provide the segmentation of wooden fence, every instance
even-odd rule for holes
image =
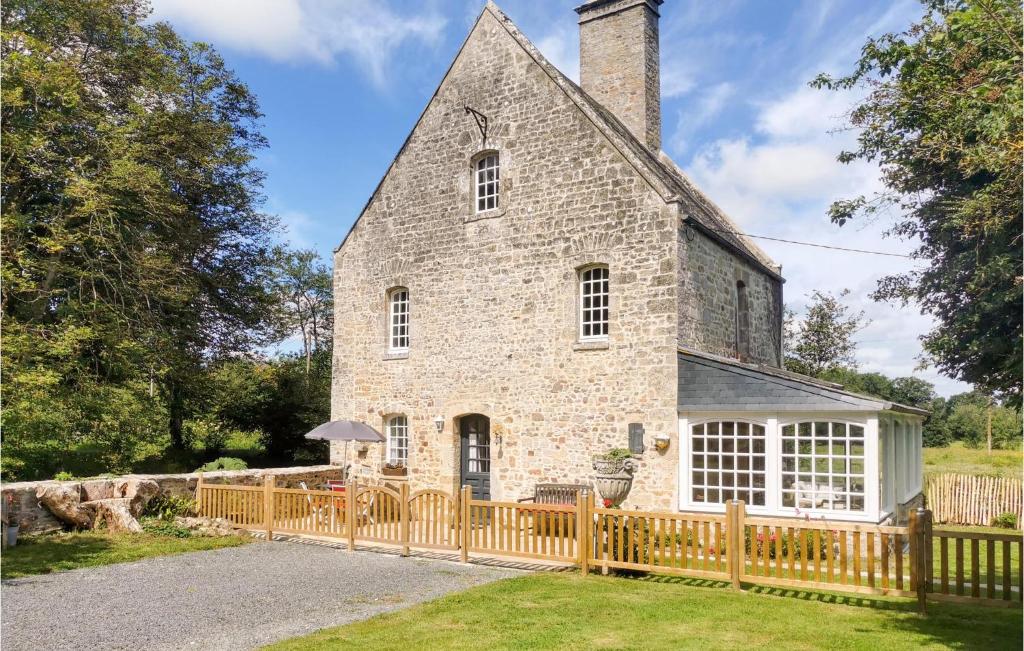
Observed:
[[[1015,514],[1018,528],[1024,527],[1024,498],[1022,494],[1022,483],[1020,479],[1007,477],[990,477],[955,474],[938,474],[927,477],[925,493],[928,507],[932,512],[936,522],[953,524],[990,526],[995,517],[1005,513]]]
[[[279,488],[269,476],[262,487],[207,484],[200,478],[197,488],[198,511],[204,516],[224,518],[241,527],[264,530],[269,540],[275,532],[344,538],[350,551],[358,541],[400,546],[404,556],[413,548],[457,550],[465,563],[471,554],[515,557],[578,564],[585,575],[591,570],[635,570],[728,581],[738,588],[745,583],[790,588],[915,597],[923,610],[928,599],[1020,606],[1022,600],[1024,540],[1020,534],[978,533],[933,528],[931,511],[915,510],[907,527],[787,518],[749,517],[742,502],[728,502],[724,515],[595,508],[593,495],[583,491],[572,506],[474,500],[468,487],[454,494],[438,490],[409,491],[404,483],[397,489],[349,481],[344,492]]]

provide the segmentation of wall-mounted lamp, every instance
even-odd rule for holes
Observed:
[[[667,450],[670,444],[670,437],[661,433],[660,435],[655,436],[654,441],[656,450],[661,451]]]
[[[445,420],[443,416],[437,415],[433,420],[434,423],[439,434],[443,431]]]

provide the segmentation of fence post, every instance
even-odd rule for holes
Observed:
[[[202,494],[204,482],[203,473],[200,471],[198,475],[195,494],[196,510],[196,514],[203,517],[202,502]]]
[[[745,503],[741,500],[730,500],[726,505],[726,515],[728,540],[727,557],[732,587],[737,590],[741,589],[741,582],[740,578],[745,560],[744,535]]]
[[[346,489],[346,510],[347,532],[347,551],[352,552],[355,548],[355,540],[356,528],[358,523],[357,504],[357,497],[358,483],[355,477],[350,477]]]
[[[592,526],[590,520],[590,502],[592,497],[588,489],[583,489],[577,494],[576,523],[576,535],[578,560],[580,567],[581,575],[586,576],[589,572],[589,539]]]
[[[409,489],[408,484],[403,482],[400,486],[399,492],[401,501],[399,514],[400,520],[400,535],[402,546],[402,556],[408,556],[410,552],[410,547],[409,542],[410,538],[409,519]]]
[[[911,564],[911,588],[917,594],[918,609],[921,614],[926,614],[927,610],[926,599],[930,569],[927,565],[930,555],[928,551],[931,541],[930,513],[921,507],[908,512]]]
[[[924,556],[924,575],[926,592],[933,591],[934,570],[933,555],[934,551],[933,538],[933,512],[929,509],[923,509],[922,525]]]
[[[271,541],[273,536],[272,529],[274,510],[273,505],[274,499],[273,491],[276,481],[275,475],[267,475],[264,479],[264,524],[266,540]]]
[[[918,611],[924,614],[927,610],[925,595],[925,580],[924,571],[925,567],[924,522],[924,509],[914,509],[907,514],[907,524],[908,530],[907,535],[910,539],[910,590],[918,596]]]
[[[472,497],[472,490],[470,486],[463,486],[460,494],[461,526],[460,546],[461,560],[464,564],[469,562],[468,552],[469,550],[470,526],[470,501]]]

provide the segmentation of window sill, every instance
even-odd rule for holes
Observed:
[[[601,339],[597,340],[576,341],[573,345],[573,351],[602,350],[609,349],[610,345],[608,339]]]
[[[490,219],[499,218],[505,215],[507,211],[507,208],[497,208],[486,211],[474,213],[467,215],[464,219],[464,223],[468,224],[469,223]]]
[[[408,359],[409,355],[409,351],[396,351],[392,352],[387,352],[384,354],[382,359],[385,361],[392,360],[397,360]]]

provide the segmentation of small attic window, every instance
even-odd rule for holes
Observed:
[[[500,175],[499,162],[499,156],[497,152],[489,152],[479,156],[474,165],[475,179],[475,194],[476,212],[482,212],[498,208]]]

